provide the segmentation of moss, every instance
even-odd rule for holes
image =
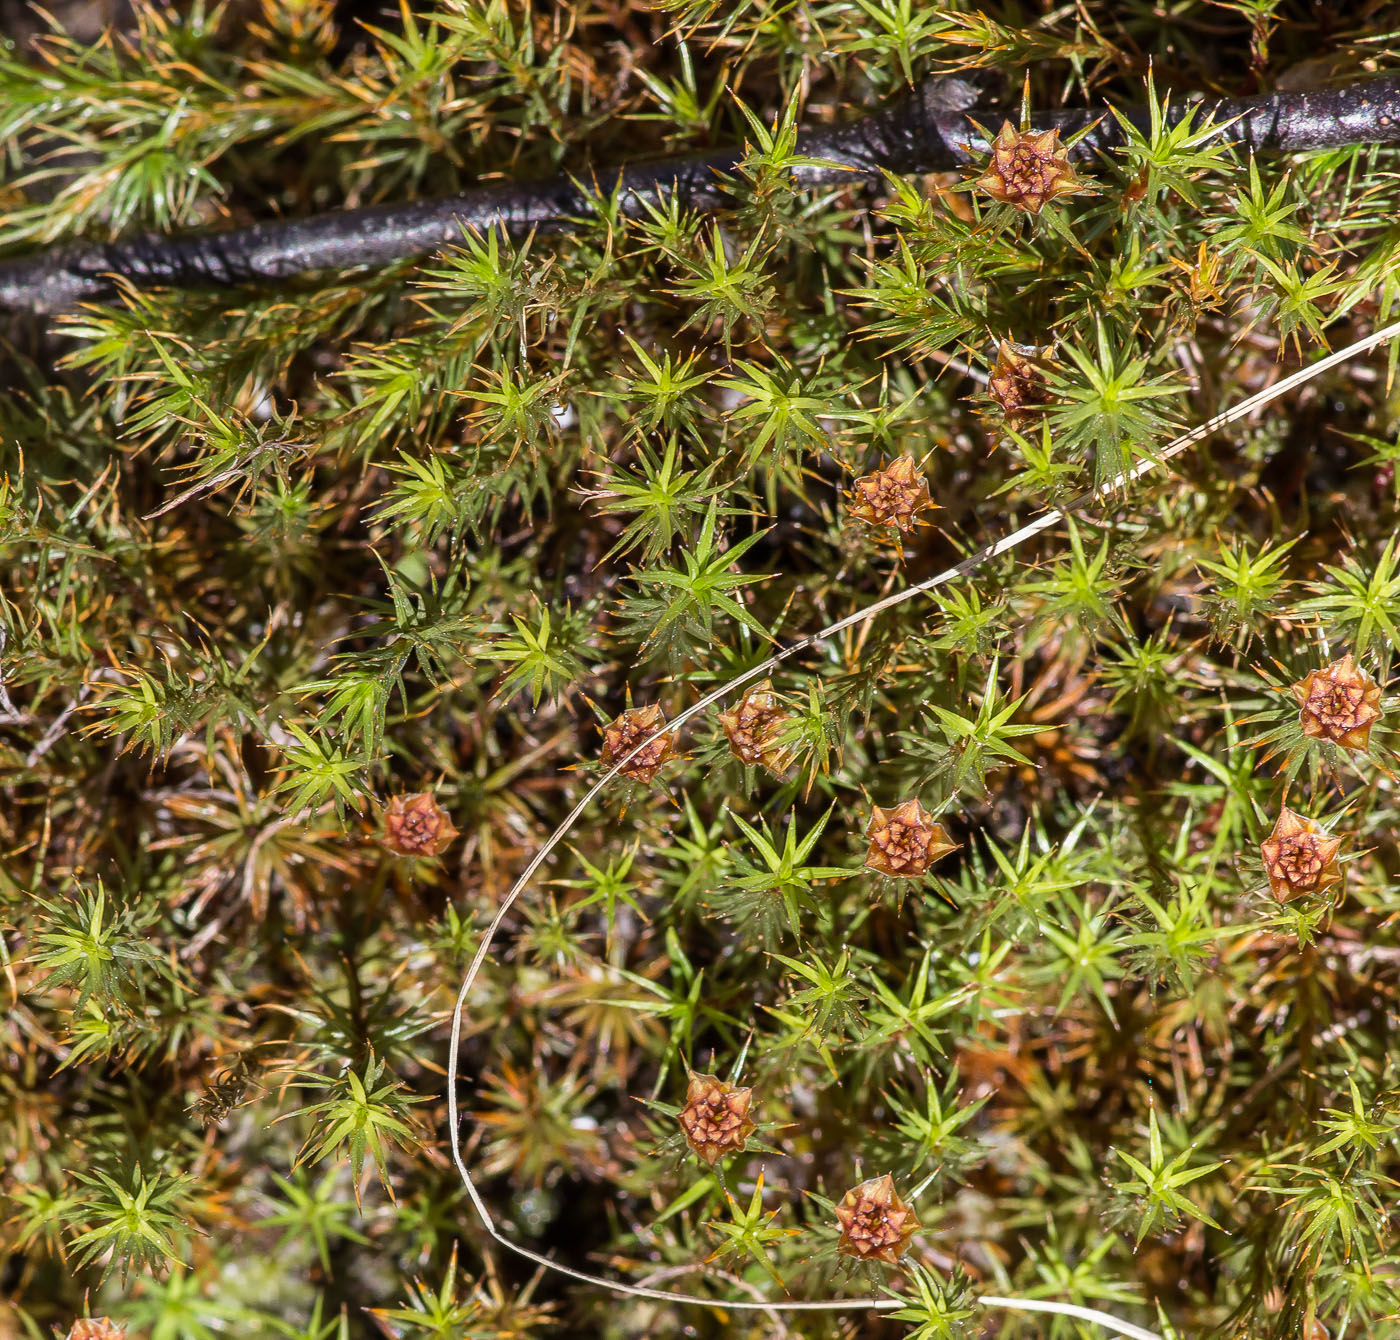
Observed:
[[[414,198],[682,149],[748,144],[722,211],[661,201],[631,217],[611,198],[563,231],[471,234],[431,259],[184,293],[133,284],[65,315],[12,319],[0,380],[0,852],[8,1008],[0,1073],[5,1319],[21,1334],[63,1334],[86,1307],[144,1336],[918,1335],[1070,1336],[1068,1317],[983,1307],[987,1296],[1089,1306],[1161,1335],[1385,1337],[1400,1306],[1390,1218],[1400,1127],[1392,1066],[1397,437],[1389,351],[1359,354],[1196,443],[1177,435],[1389,321],[1395,307],[1394,151],[1372,145],[1246,157],[1200,118],[1170,115],[1189,94],[1248,96],[1320,70],[1373,70],[1376,43],[1304,5],[1088,4],[1027,22],[1020,6],[593,4],[549,8],[459,0],[356,19],[325,0],[151,9],[93,47],[54,34],[0,62],[0,252]],[[1118,102],[1150,109],[1117,149],[1075,160],[1075,185],[1032,214],[976,187],[987,168],[795,188],[792,127],[841,122],[936,72],[971,78],[992,109]],[[727,1302],[727,1310],[619,1294],[535,1267],[489,1238],[451,1161],[444,1079],[454,996],[491,919],[546,843],[466,994],[460,1050],[461,1152],[502,1234],[575,1270]],[[1348,748],[1306,730],[1290,687],[1348,656],[1380,687],[1379,718]],[[689,1154],[677,1119],[693,1072],[752,1091],[753,1133],[712,1167]],[[836,1205],[888,1174],[919,1228],[890,1264],[843,1255]],[[1260,853],[1285,806],[1340,842],[1335,880],[1280,901]],[[872,814],[916,800],[951,848],[913,879],[865,868]],[[558,827],[592,783],[628,765],[606,731],[627,710],[669,724],[727,685],[643,766],[603,787],[566,834]],[[856,483],[904,459],[920,525],[857,507]],[[773,720],[765,751],[734,752],[723,719],[757,683]],[[397,855],[385,812],[431,796],[434,840]],[[1098,487],[1070,518],[949,574],[981,546]],[[785,1318],[732,1304],[785,1296],[879,1303]]]

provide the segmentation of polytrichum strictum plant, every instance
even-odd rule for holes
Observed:
[[[1397,482],[1394,18],[1385,4],[959,4],[467,0],[181,0],[109,10],[64,0],[50,23],[1,4],[0,163],[0,927],[7,1008],[0,1022],[0,1332],[42,1336],[627,1337],[1010,1340],[1096,1336],[1388,1340],[1400,1305],[1391,1190],[1400,1173],[1395,1055]]]
[[[714,1307],[714,1300],[697,1295],[645,1288],[575,1270],[519,1244],[503,1233],[479,1192],[463,1157],[457,1094],[462,1027],[471,989],[511,908],[526,891],[554,848],[563,841],[604,789],[638,759],[691,720],[816,643],[874,619],[884,611],[960,578],[970,577],[989,560],[1054,527],[1094,502],[1115,502],[1121,490],[1199,441],[1264,407],[1310,379],[1400,337],[1400,321],[1381,328],[1337,352],[1287,376],[1268,388],[1221,412],[1062,509],[1050,509],[1024,527],[988,543],[960,563],[859,610],[788,647],[701,696],[671,720],[651,725],[630,749],[616,757],[534,855],[490,921],[456,994],[448,1056],[448,1124],[453,1160],[475,1208],[495,1241],[539,1265],[567,1274],[574,1279],[634,1296]],[[1099,1310],[1068,1302],[982,1295],[977,1300],[983,1307],[1046,1312],[1091,1322],[1134,1340],[1161,1340],[1160,1335]],[[852,1311],[871,1309],[894,1311],[905,1306],[901,1299],[874,1297],[828,1301],[773,1301],[727,1300],[722,1306],[734,1309]]]

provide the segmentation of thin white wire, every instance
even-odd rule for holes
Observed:
[[[898,1300],[886,1298],[757,1302],[707,1299],[700,1296],[654,1289],[596,1276],[559,1263],[505,1236],[496,1225],[463,1160],[457,1092],[461,1037],[466,1000],[504,920],[546,860],[593,801],[637,754],[654,740],[670,734],[711,705],[764,675],[789,657],[923,593],[930,592],[1054,526],[1099,497],[1105,499],[1214,432],[1246,416],[1316,376],[1400,335],[1400,320],[1287,377],[1209,419],[1063,509],[1053,509],[959,563],[919,583],[892,594],[824,628],[706,694],[618,760],[587,791],[534,856],[499,906],[461,983],[453,1012],[447,1071],[448,1115],[452,1158],[473,1205],[491,1237],[503,1247],[536,1264],[576,1280],[630,1296],[735,1310],[830,1311],[891,1310],[904,1305]],[[983,1306],[1013,1310],[1047,1312],[1092,1322],[1131,1340],[1163,1340],[1160,1336],[1096,1309],[1052,1301],[981,1296]]]

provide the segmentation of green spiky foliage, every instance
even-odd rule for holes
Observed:
[[[716,711],[696,718],[654,781],[621,779],[552,853],[469,995],[463,1047],[464,1153],[503,1232],[573,1268],[712,1298],[879,1296],[887,1312],[781,1317],[614,1296],[504,1253],[483,1231],[448,1158],[443,1063],[455,985],[512,881],[596,774],[602,727],[630,704],[674,716],[707,690],[1160,449],[1173,434],[1392,316],[1400,282],[1394,152],[1362,148],[1245,160],[1201,119],[1162,116],[1189,94],[1293,86],[1384,67],[1395,6],[1085,0],[1081,5],[457,0],[144,3],[95,39],[86,5],[58,6],[50,25],[5,0],[0,85],[0,249],[303,214],[733,142],[750,146],[724,214],[702,216],[665,200],[630,218],[611,200],[565,233],[467,235],[434,258],[220,293],[140,289],[42,323],[7,318],[0,370],[0,872],[5,1010],[0,1029],[0,1333],[60,1336],[86,1307],[152,1337],[897,1336],[1067,1340],[1094,1332],[1062,1315],[986,1311],[987,1293],[1098,1307],[1165,1336],[1385,1338],[1400,1314],[1396,891],[1397,403],[1385,351],[1325,376],[962,581],[807,648],[772,675],[775,767],[734,758]],[[978,171],[795,191],[793,126],[853,115],[935,71],[977,77],[993,107],[1149,102],[1154,116],[1034,217],[967,187]],[[1358,750],[1304,734],[1289,686],[1349,653],[1381,685],[1383,717]],[[828,1206],[888,1171],[924,1226],[898,1267],[842,1257]],[[688,1155],[675,1123],[691,1068],[753,1087],[758,1136],[712,1168]],[[1285,902],[1272,897],[1260,849],[1284,803],[1343,839],[1339,884]],[[865,868],[871,812],[918,797],[959,846],[915,879]],[[901,535],[851,515],[852,481],[910,455],[938,505]],[[396,854],[379,839],[386,803],[430,792],[459,835],[441,854]],[[987,389],[1002,341],[1032,352],[1041,391],[1016,413]]]

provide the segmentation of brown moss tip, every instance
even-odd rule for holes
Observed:
[[[757,1127],[750,1117],[753,1089],[737,1087],[708,1074],[692,1072],[689,1078],[686,1100],[678,1119],[687,1143],[695,1154],[711,1166],[721,1157],[744,1149],[748,1138]]]
[[[892,527],[905,533],[921,523],[921,513],[934,508],[926,480],[918,471],[913,455],[903,455],[883,468],[855,480],[850,493],[850,515],[868,524]]]
[[[80,1318],[74,1322],[67,1335],[66,1340],[125,1340],[126,1328],[107,1317],[96,1318]]]
[[[431,793],[416,793],[392,798],[384,808],[381,844],[395,854],[410,857],[435,857],[441,855],[459,835],[447,813],[437,802]]]
[[[834,1211],[841,1228],[837,1250],[842,1254],[861,1260],[878,1260],[895,1265],[908,1249],[913,1237],[922,1227],[911,1206],[899,1196],[891,1175],[887,1174],[866,1181],[849,1190]]]
[[[988,380],[988,393],[1001,411],[1003,421],[1011,430],[1017,430],[1044,408],[1050,399],[1046,373],[1033,359],[1007,340],[1002,340],[998,345],[997,360]]]
[[[888,876],[911,878],[921,876],[939,859],[957,848],[942,825],[934,820],[917,799],[911,799],[889,809],[874,807],[867,833],[869,845],[865,866]]]
[[[784,773],[790,761],[790,752],[781,745],[782,730],[792,716],[783,710],[767,679],[752,686],[732,708],[719,714],[718,718],[727,738],[731,753],[740,761],[749,766],[762,766],[775,774]]]
[[[654,736],[666,724],[658,703],[642,708],[628,708],[604,728],[601,762],[610,768],[618,759],[625,757],[640,743]],[[668,734],[652,738],[620,771],[630,779],[650,784],[668,761],[676,756],[676,746],[672,736]]]
[[[1320,892],[1341,881],[1341,876],[1336,857],[1344,839],[1328,836],[1318,823],[1285,807],[1281,810],[1270,836],[1261,844],[1260,853],[1272,894],[1284,903],[1305,894]]]
[[[990,163],[974,184],[999,203],[1006,204],[1026,213],[1037,214],[1054,199],[1089,189],[1077,176],[1060,144],[1058,128],[1038,133],[1018,131],[1008,120],[992,142]]]
[[[1289,687],[1300,707],[1300,724],[1305,735],[1328,740],[1349,751],[1361,752],[1367,749],[1372,728],[1382,715],[1380,707],[1381,688],[1367,672],[1356,665],[1353,655],[1349,653],[1343,658],[1309,674]]]

